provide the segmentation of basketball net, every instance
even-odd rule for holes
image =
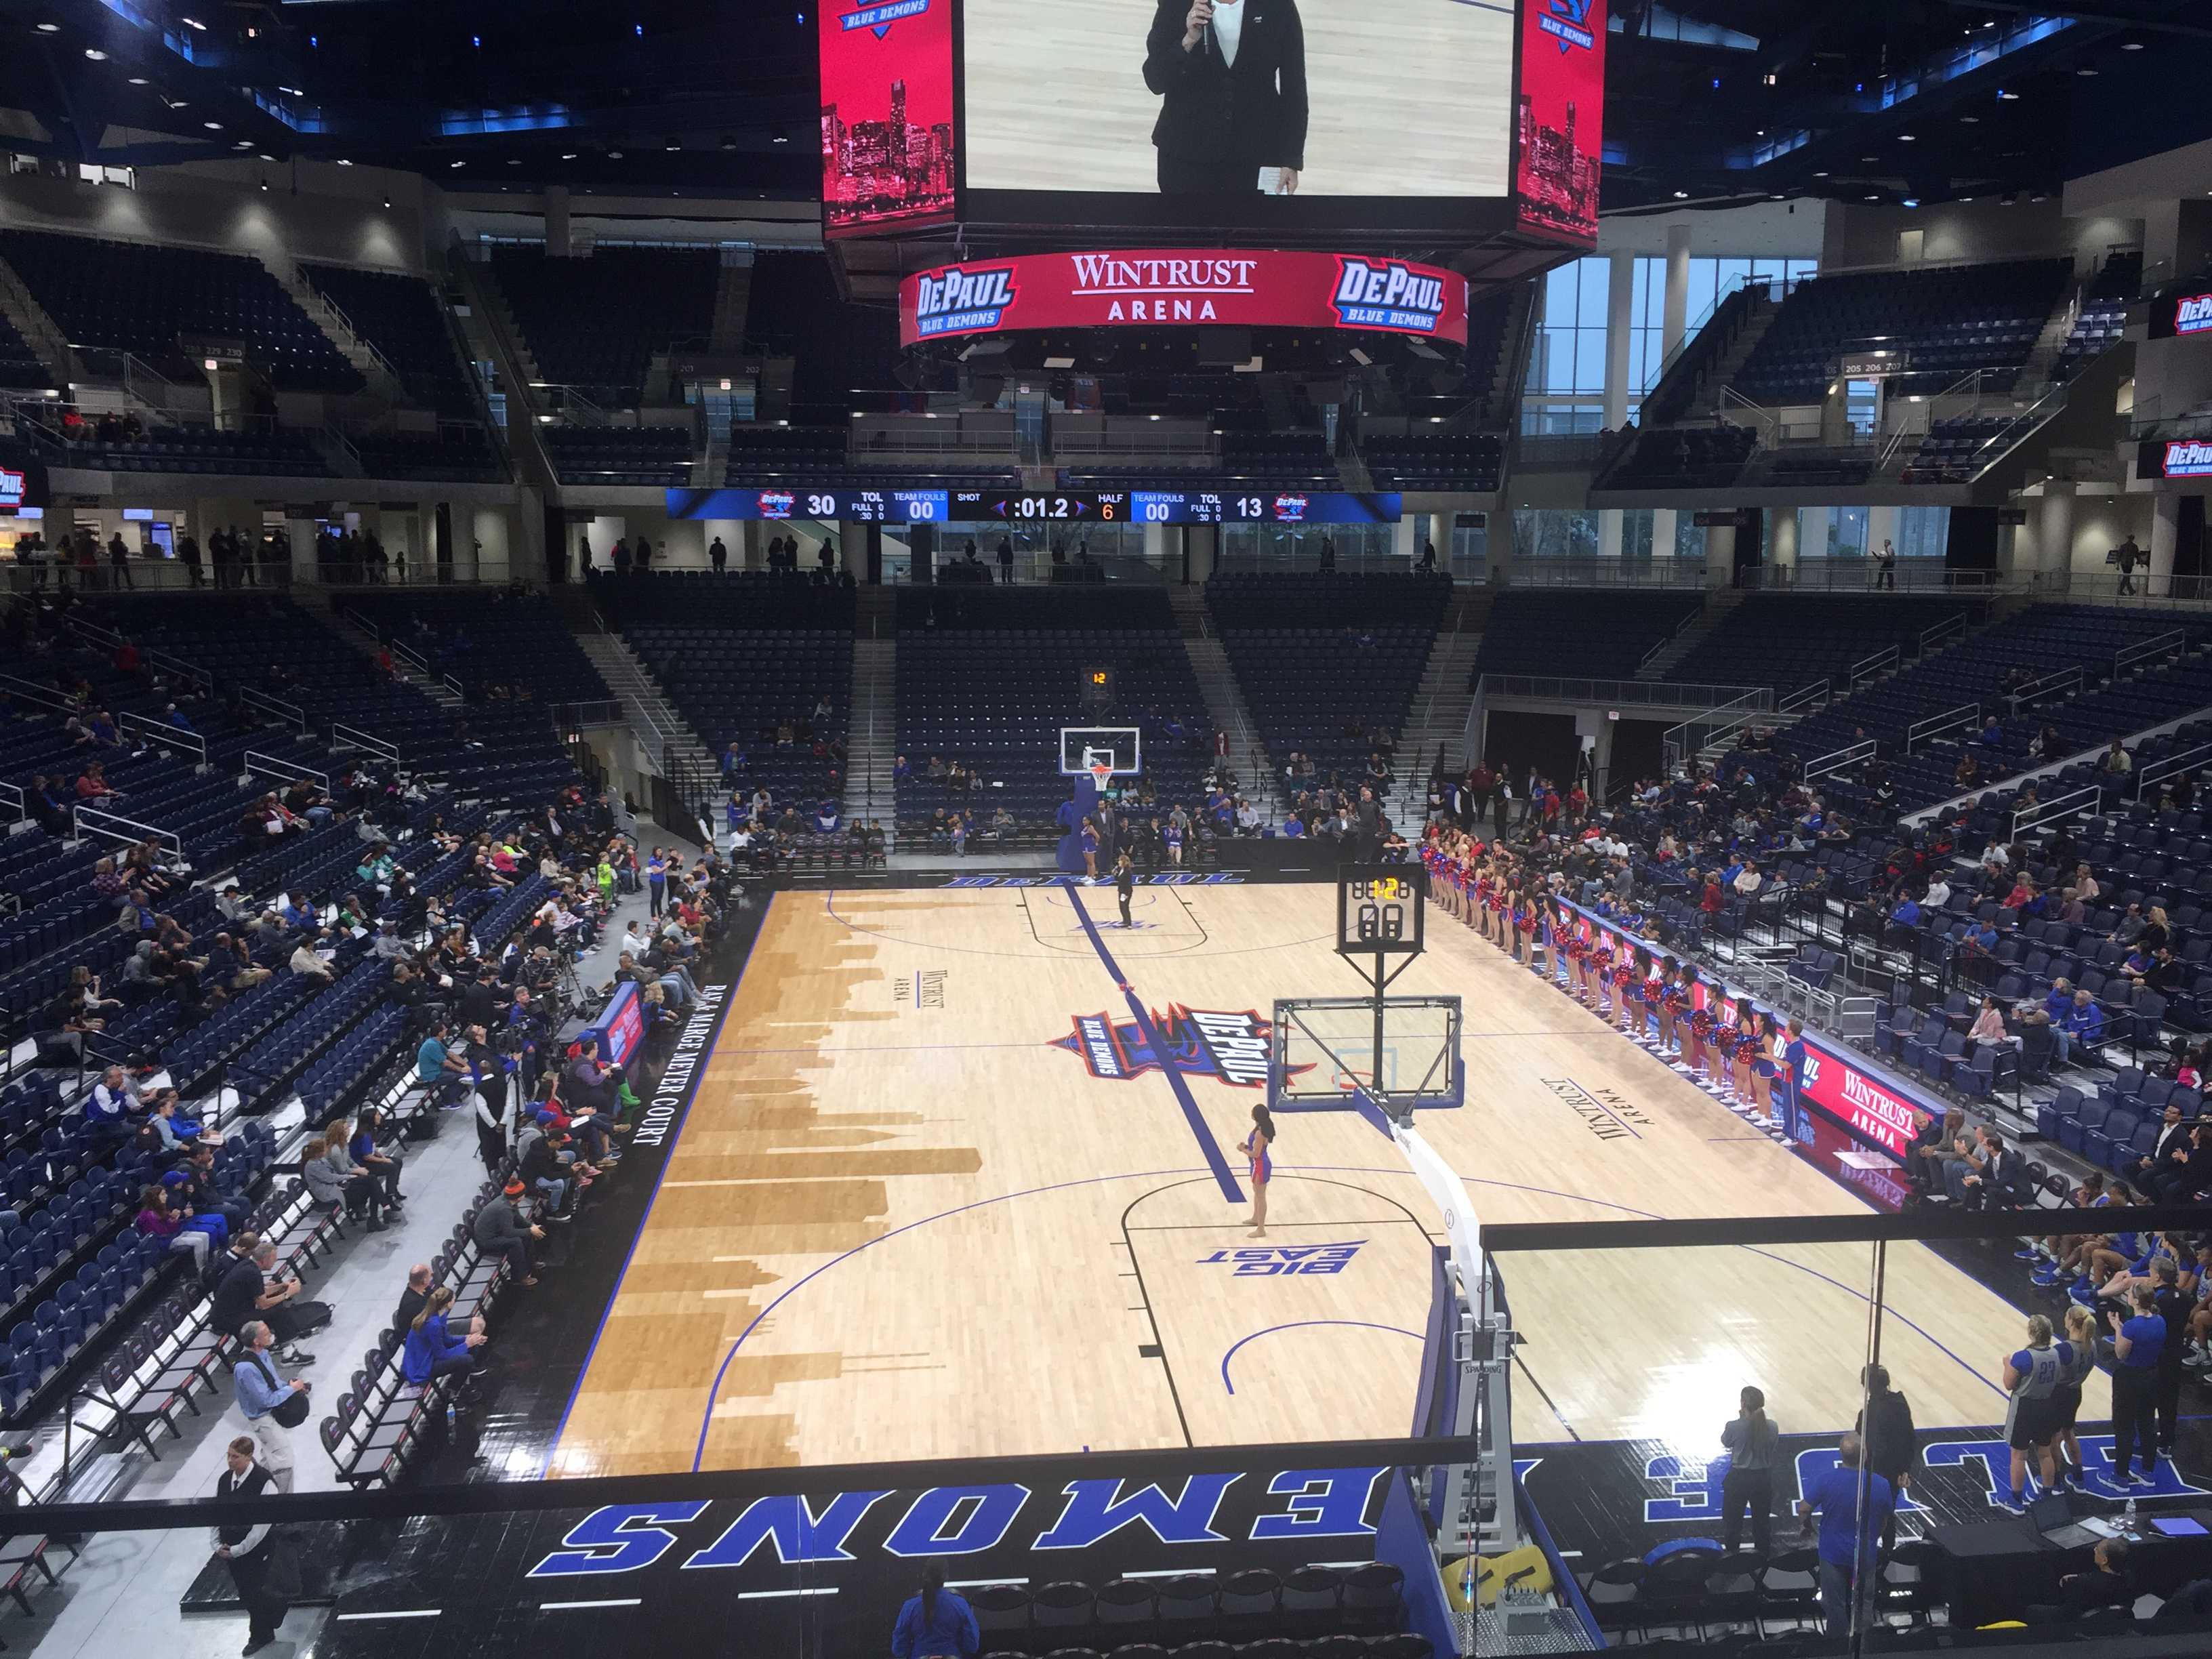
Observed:
[[[1113,773],[1113,768],[1110,763],[1101,763],[1094,762],[1090,768],[1096,789],[1102,793],[1109,787]]]

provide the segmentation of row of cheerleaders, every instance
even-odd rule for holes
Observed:
[[[1776,1079],[1798,1075],[1805,1055],[1802,1021],[1778,1022],[1775,1015],[1700,979],[1696,966],[1630,940],[1644,930],[1645,918],[1631,906],[1611,913],[1618,935],[1561,901],[1510,850],[1433,825],[1420,850],[1432,900],[1540,977],[1545,977],[1757,1127],[1783,1139],[1809,1139],[1809,1125],[1787,1123],[1776,1109]],[[1781,1090],[1786,1108],[1794,1091]]]

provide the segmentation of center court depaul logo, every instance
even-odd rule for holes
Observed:
[[[1164,1052],[1157,1052],[1136,1021],[1115,1021],[1106,1012],[1073,1017],[1073,1030],[1050,1043],[1081,1056],[1093,1078],[1124,1081],[1155,1071],[1212,1077],[1232,1087],[1261,1088],[1267,1082],[1272,1022],[1249,1010],[1231,1012],[1194,1010],[1172,1004],[1164,1016],[1155,1010],[1150,1018]],[[1293,1072],[1310,1071],[1310,1066],[1299,1066]]]

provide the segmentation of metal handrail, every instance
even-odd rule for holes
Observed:
[[[1677,625],[1640,659],[1638,665],[1638,672],[1669,650],[1681,636],[1701,622],[1705,615],[1705,607],[1702,604],[1689,611]]]
[[[1934,624],[1921,633],[1917,642],[1917,654],[1923,657],[1928,655],[1934,646],[1947,642],[1954,635],[1963,635],[1968,630],[1965,613],[1960,612],[1943,622]]]
[[[333,721],[331,730],[332,745],[351,747],[377,757],[390,767],[396,767],[400,760],[400,751],[397,745],[365,731],[342,722]]]
[[[1777,705],[1774,712],[1778,714],[1794,714],[1824,708],[1832,698],[1832,683],[1826,677],[1809,684],[1784,699]]]
[[[76,714],[81,712],[76,704],[52,688],[9,674],[0,673],[0,688],[11,700],[21,701],[27,700],[63,714]]]
[[[1861,761],[1873,757],[1879,749],[1875,740],[1866,739],[1815,758],[1804,766],[1802,775],[1802,781],[1808,782],[1817,778],[1839,772]]]
[[[303,734],[308,730],[308,720],[304,708],[298,705],[270,696],[251,687],[240,689],[241,700],[266,712],[276,714]]]
[[[1719,706],[1705,717],[1680,723],[1662,734],[1662,756],[1670,774],[1728,737],[1772,712],[1772,693],[1768,688],[1753,688],[1728,704]]]
[[[258,774],[265,776],[276,776],[292,781],[311,777],[321,785],[325,793],[329,793],[331,780],[326,773],[302,763],[284,762],[278,757],[263,751],[249,750],[242,758],[242,771],[248,775]]]
[[[2084,686],[2084,670],[2077,665],[2057,671],[2037,678],[2012,694],[2013,699],[2019,707],[2025,708],[2047,696],[2064,692],[2077,692]]]
[[[1903,744],[1903,751],[1909,754],[1922,742],[1960,726],[1978,724],[1982,711],[1978,702],[1971,702],[1954,707],[1942,713],[1916,722],[1908,727]]]
[[[2176,628],[2116,653],[2113,660],[2113,672],[2115,678],[2133,664],[2185,648],[2189,639],[2185,630]]]
[[[29,822],[26,808],[27,797],[22,787],[0,781],[0,802],[12,808],[12,813],[7,821],[12,825]]]
[[[72,808],[74,826],[79,833],[96,833],[134,845],[150,837],[163,840],[180,859],[182,855],[181,839],[176,833],[149,823],[125,817],[120,815],[79,805]]]
[[[2104,792],[2101,785],[2089,785],[2049,802],[2039,802],[2031,810],[2032,817],[2016,809],[2011,816],[2008,841],[2016,841],[2023,832],[2084,812],[2100,810]]]
[[[206,739],[201,735],[132,711],[125,711],[119,717],[119,725],[125,729],[143,732],[156,745],[177,748],[197,756],[200,768],[204,769],[209,765]]]
[[[1887,668],[1897,665],[1901,660],[1901,647],[1893,645],[1883,651],[1875,653],[1852,664],[1846,672],[1847,685],[1855,691],[1863,679],[1869,678]]]
[[[2141,800],[2145,797],[2150,785],[2181,773],[2212,763],[2212,742],[2181,752],[2138,769],[2133,775],[2135,799]]]
[[[1771,708],[1772,694],[1769,688],[1570,677],[1493,674],[1484,676],[1488,695],[1663,707],[1703,707],[1717,709],[1761,698],[1760,708]]]

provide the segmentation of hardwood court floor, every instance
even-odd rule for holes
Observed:
[[[1348,1111],[1282,1115],[1267,1246],[1291,1249],[1243,1271],[1245,1164],[1235,1152],[1261,1091],[1219,1077],[1144,1067],[1132,997],[1177,1041],[1202,1030],[1233,1069],[1238,1014],[1268,1015],[1276,996],[1357,994],[1358,980],[1333,953],[1334,890],[1317,884],[1140,889],[1127,933],[1109,888],[783,892],[775,898],[548,1467],[557,1476],[1403,1434],[1413,1412],[1436,1218],[1394,1146]],[[1421,1116],[1488,1221],[1853,1212],[1859,1200],[1437,911],[1427,951],[1393,989],[1464,998],[1468,1105]],[[1790,1431],[1847,1427],[1866,1335],[1866,1246],[1511,1257],[1504,1271],[1523,1348],[1516,1440],[1654,1438],[1707,1450],[1744,1382],[1759,1382]],[[1883,1356],[1926,1423],[1996,1421],[1995,1357],[2018,1346],[2021,1316],[1958,1269],[1917,1245],[1891,1251]],[[1076,1051],[1079,1016],[1116,1025],[1103,1065]]]
[[[1300,195],[1463,198],[1504,195],[1508,188],[1514,18],[1507,0],[1298,0],[1307,51],[1310,121]],[[966,0],[966,153],[969,185],[980,189],[1158,193],[1152,132],[1162,102],[1144,83],[1145,40],[1157,10],[1152,0],[1105,0],[1041,9],[1030,0]]]

